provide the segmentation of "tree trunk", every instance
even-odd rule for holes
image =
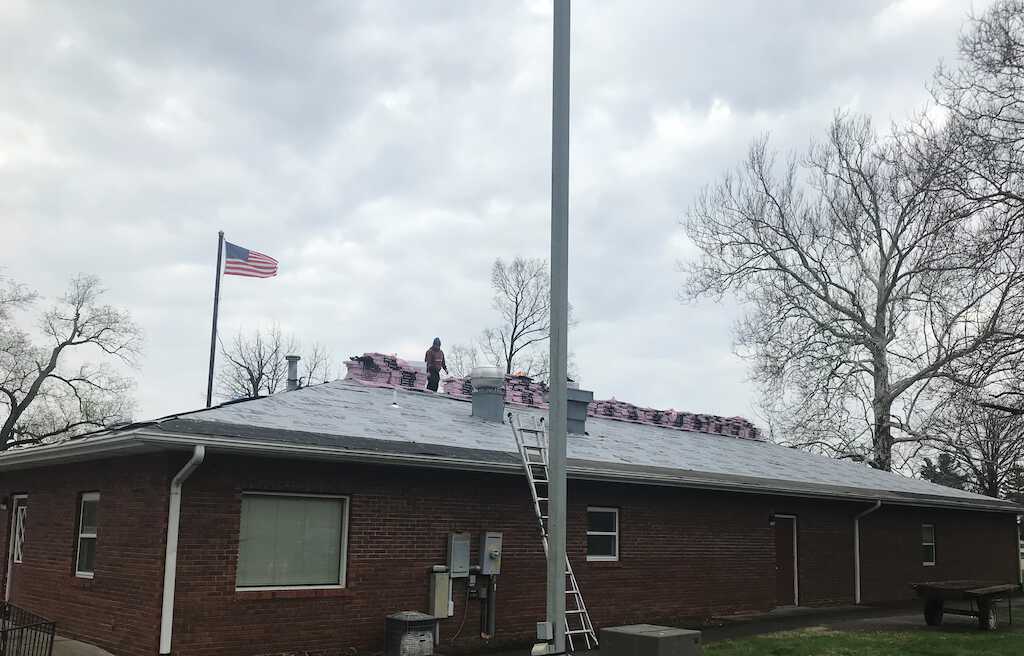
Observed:
[[[873,404],[874,423],[872,440],[873,454],[872,467],[886,471],[892,471],[892,459],[893,439],[890,421],[891,411],[891,402],[884,401],[876,399]]]
[[[886,471],[892,471],[892,456],[893,442],[891,420],[892,399],[890,395],[889,384],[889,370],[884,345],[873,353],[873,372],[874,384],[872,405],[873,415],[872,453],[873,459],[872,465],[876,468]],[[880,315],[878,325],[884,325],[884,315]]]

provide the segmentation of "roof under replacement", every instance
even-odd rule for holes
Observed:
[[[246,453],[259,456],[357,461],[499,472],[522,473],[510,426],[470,416],[470,402],[440,394],[372,385],[355,379],[338,381],[166,418],[55,445],[0,454],[0,470],[154,448],[187,448],[201,443],[211,452]],[[1019,505],[870,468],[863,464],[829,458],[762,441],[657,426],[591,415],[586,421],[586,434],[568,439],[569,478],[604,480],[796,496],[871,501],[922,506],[957,507],[1017,512]],[[508,406],[509,411],[547,415],[534,407]]]

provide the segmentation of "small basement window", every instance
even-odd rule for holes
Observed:
[[[587,561],[617,561],[619,553],[619,531],[618,508],[594,507],[587,507]]]
[[[345,583],[345,571],[347,536],[348,499],[344,497],[261,493],[244,493],[242,499],[238,562],[236,582],[237,589],[261,589],[343,587]]]
[[[97,514],[100,495],[96,492],[81,494],[77,537],[75,577],[83,578],[93,578],[96,554],[97,534]]]
[[[930,524],[922,524],[922,557],[924,566],[933,566],[936,562],[936,550],[934,525]]]

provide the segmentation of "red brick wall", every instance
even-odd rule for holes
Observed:
[[[497,635],[489,647],[527,643],[544,611],[544,571],[541,547],[524,477],[448,471],[235,458],[213,453],[184,486],[173,653],[192,656],[383,649],[384,616],[397,610],[426,610],[430,565],[445,563],[446,535],[453,530],[473,533],[473,563],[477,563],[477,540],[484,529],[504,532],[504,553],[498,591]],[[853,515],[869,505],[575,481],[570,487],[568,548],[588,605],[597,626],[641,621],[678,622],[738,611],[765,610],[775,606],[774,535],[768,520],[772,513],[797,515],[800,603],[810,605],[853,602]],[[168,477],[188,458],[178,453],[170,458],[137,458],[6,475],[0,493],[27,491],[31,495],[26,560],[32,580],[15,601],[60,621],[61,631],[99,644],[119,654],[156,653]],[[909,598],[908,582],[925,578],[995,578],[1016,581],[1013,543],[1016,533],[1012,515],[884,508],[863,521],[865,602]],[[240,501],[242,490],[351,495],[346,589],[293,592],[235,592]],[[89,584],[73,579],[72,564],[77,494],[94,488],[102,492],[96,579]],[[620,508],[620,561],[585,562],[585,511],[587,504]],[[455,616],[442,622],[443,650],[479,648],[479,600],[470,599],[461,638],[451,641],[467,609],[465,582],[454,584]],[[921,520],[936,524],[939,565],[924,573],[919,561]]]
[[[0,493],[7,500],[12,492],[29,494],[23,564],[18,566],[16,583],[11,602],[57,622],[58,633],[94,643],[120,656],[154,655],[157,648],[167,503],[167,458],[159,455],[2,473]],[[82,492],[100,491],[94,580],[74,577],[79,496]],[[10,511],[0,514],[0,555],[0,570],[6,568]]]
[[[909,582],[947,580],[968,578],[1012,583],[1018,581],[1017,540],[1015,517],[1007,515],[890,507],[881,510],[861,520],[862,552],[862,602],[867,603],[913,598]],[[936,565],[928,566],[922,565],[921,524],[935,525]]]

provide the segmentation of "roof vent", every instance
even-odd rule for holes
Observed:
[[[504,409],[504,374],[502,370],[496,367],[474,367],[471,372],[472,390],[472,416],[478,417],[488,421],[502,422]]]
[[[287,374],[286,387],[287,391],[292,391],[299,388],[298,363],[301,358],[297,355],[286,355],[285,358],[287,362]]]
[[[586,419],[589,405],[593,399],[593,392],[579,389],[577,383],[569,383],[567,390],[567,431],[569,434],[582,435],[586,435]]]

